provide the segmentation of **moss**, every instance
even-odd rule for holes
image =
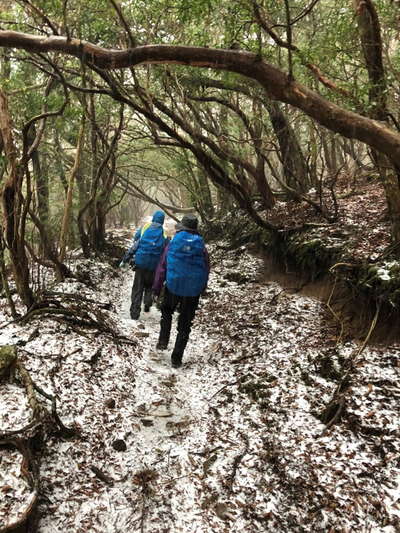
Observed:
[[[211,242],[217,240],[225,239],[229,241],[229,248],[233,249],[248,243],[254,243],[261,244],[265,239],[269,239],[268,233],[265,229],[261,228],[242,211],[235,210],[218,219],[208,222],[205,228],[202,228],[202,233],[207,242]]]
[[[395,289],[390,295],[388,299],[389,303],[394,307],[400,307],[400,288]]]
[[[7,375],[8,375],[10,367],[14,364],[17,358],[17,351],[15,345],[6,345],[4,346],[0,346],[0,378],[2,378]]]
[[[375,264],[366,264],[360,267],[355,283],[358,289],[373,296],[374,298],[387,301],[391,306],[396,308],[400,306],[400,264],[395,260],[390,262],[383,262]]]
[[[308,231],[304,231],[288,234],[277,234],[264,244],[269,252],[280,259],[283,259],[286,263],[309,276],[310,280],[314,280],[326,272],[329,268],[336,260],[344,246],[344,242],[339,242],[329,243],[329,246],[319,237],[317,231],[315,229]]]
[[[317,227],[310,230],[281,235],[276,235],[265,244],[269,252],[285,262],[293,270],[298,270],[304,274],[312,281],[328,273],[331,266],[340,262],[351,263],[355,262],[347,253],[347,239],[334,239],[323,240],[319,235]],[[357,294],[361,294],[371,300],[373,308],[377,299],[393,308],[400,309],[400,262],[396,260],[389,261],[388,260],[377,263],[354,264],[354,268],[334,270],[336,274],[350,286],[355,302],[357,298]]]
[[[351,232],[341,228],[331,231],[327,236],[325,230],[318,226],[310,226],[288,231],[274,232],[259,228],[245,213],[237,210],[214,222],[209,231],[211,238],[222,236],[227,240],[226,250],[238,248],[244,244],[253,243],[257,244],[276,261],[280,262],[287,272],[297,272],[305,275],[310,282],[331,273],[330,268],[338,263],[345,265],[334,270],[337,279],[345,283],[349,291],[349,297],[356,304],[361,296],[366,307],[374,312],[377,300],[382,304],[381,314],[385,305],[385,312],[400,311],[400,262],[396,260],[383,260],[378,263],[363,263],[355,261],[351,251]]]

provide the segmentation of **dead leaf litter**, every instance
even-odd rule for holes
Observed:
[[[196,318],[182,368],[176,371],[170,368],[170,351],[155,351],[160,315],[155,306],[138,321],[128,319],[133,272],[118,272],[104,264],[88,262],[95,289],[72,281],[57,287],[58,292],[80,294],[102,304],[103,312],[121,335],[117,337],[88,328],[78,331],[68,324],[49,319],[34,319],[26,326],[11,324],[0,329],[0,345],[22,341],[17,353],[37,384],[57,399],[58,413],[64,423],[79,430],[76,436],[69,439],[50,434],[42,449],[38,532],[47,533],[58,531],[104,533],[130,530],[151,532],[302,531],[367,531],[391,533],[400,529],[399,345],[367,347],[357,364],[340,419],[327,429],[321,417],[339,385],[341,369],[358,344],[350,341],[334,346],[335,329],[322,302],[286,290],[275,282],[262,283],[263,261],[250,255],[245,248],[230,252],[214,246],[212,277]],[[29,485],[20,470],[18,452],[0,451],[0,529],[8,525],[29,503]],[[29,420],[29,410],[16,385],[0,383],[0,432],[24,426]],[[40,324],[40,335],[30,335]],[[137,341],[128,344],[123,336]]]

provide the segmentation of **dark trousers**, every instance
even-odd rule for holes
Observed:
[[[132,319],[138,319],[140,314],[142,298],[143,298],[145,307],[151,307],[152,303],[152,287],[155,271],[153,271],[137,267],[135,273],[134,282],[132,288],[130,314]]]
[[[172,354],[172,360],[181,362],[188,340],[196,310],[199,302],[199,296],[191,297],[184,297],[175,295],[165,288],[165,292],[161,306],[161,318],[160,327],[159,344],[168,345],[171,329],[173,312],[179,307],[179,315],[177,329],[177,335],[174,348]]]

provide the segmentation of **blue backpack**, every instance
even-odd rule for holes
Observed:
[[[167,266],[166,285],[169,291],[178,296],[198,296],[204,289],[207,283],[208,275],[204,251],[205,248],[203,238],[199,235],[184,231],[180,231],[173,238],[169,246],[167,256]]]
[[[146,224],[142,229],[141,234],[135,254],[135,263],[138,267],[150,270],[155,270],[165,246],[166,240],[163,229],[161,225]]]

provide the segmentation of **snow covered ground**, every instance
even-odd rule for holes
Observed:
[[[99,302],[112,304],[108,314],[121,333],[138,342],[136,346],[86,328],[79,333],[67,324],[42,319],[24,326],[10,325],[0,330],[0,344],[20,341],[19,355],[41,388],[57,396],[59,413],[64,423],[79,427],[79,436],[68,440],[51,435],[44,447],[41,465],[41,485],[39,532],[108,533],[131,531],[189,533],[275,531],[365,531],[390,533],[400,530],[399,346],[377,347],[363,351],[352,375],[341,420],[327,430],[319,418],[340,382],[340,370],[357,347],[352,341],[335,346],[335,331],[321,302],[287,291],[274,282],[261,283],[263,262],[244,251],[213,250],[213,272],[207,296],[202,301],[181,370],[172,370],[169,360],[174,334],[168,351],[156,351],[160,312],[153,308],[136,322],[129,319],[129,302],[132,273],[93,263],[90,268],[98,290],[67,283],[57,290],[77,292]],[[13,490],[7,480],[19,475],[7,451],[0,465],[0,502],[0,529],[18,513],[9,503],[27,500],[21,481]],[[25,405],[12,385],[0,384],[0,431],[26,423]],[[40,324],[40,335],[31,335]]]

